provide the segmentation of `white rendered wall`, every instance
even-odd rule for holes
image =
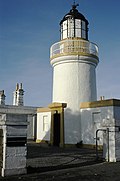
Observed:
[[[120,161],[120,107],[114,107],[114,111],[115,121],[116,128],[115,141],[115,145],[116,157],[116,161]]]
[[[14,142],[15,141],[17,137],[21,137],[25,139],[24,141],[26,141],[27,135],[27,116],[24,114],[8,114],[10,113],[4,114],[0,113],[0,129],[3,129],[3,157],[2,172],[1,174],[4,178],[4,176],[22,174],[26,174],[26,164],[27,148],[25,143],[23,146],[22,146],[18,144],[17,146],[8,145],[7,140],[7,138],[14,138]]]
[[[103,158],[105,158],[107,162],[108,161],[113,162],[120,161],[120,107],[112,106],[107,106],[109,107],[105,107],[91,108],[81,109],[81,120],[82,136],[83,144],[95,144],[96,139],[95,141],[96,136],[95,134],[98,129],[101,129],[106,130],[106,132],[102,131],[99,131],[98,134],[99,139],[98,143],[99,145],[103,145]],[[108,141],[108,134],[109,134],[109,144]],[[107,129],[108,127],[109,133],[107,132]]]
[[[67,107],[65,110],[64,116],[65,144],[76,144],[80,142],[81,140],[81,131],[80,110],[80,103],[83,102],[94,101],[97,99],[96,86],[96,74],[95,70],[97,62],[97,61],[94,57],[80,56],[75,55],[73,56],[63,56],[52,60],[51,63],[53,67],[53,102],[67,103]]]
[[[96,135],[96,131],[99,129],[105,129],[109,126],[113,126],[114,122],[113,106],[108,106],[108,107],[104,107],[92,108],[81,109],[81,128],[83,144],[91,144],[95,145],[96,143],[96,139],[95,141]],[[103,144],[103,134],[104,133],[100,132],[98,134],[99,139],[98,144],[101,145]],[[109,125],[108,123],[109,121]]]
[[[36,131],[37,128],[37,117],[36,119],[37,115],[35,114],[30,114],[32,115],[28,115],[27,119],[28,123],[27,130],[27,139],[30,140],[35,140],[36,138],[37,129]]]
[[[38,140],[42,141],[42,140],[46,141],[50,141],[50,135],[51,121],[51,112],[40,112],[42,113],[37,113],[37,140],[40,141]]]
[[[79,110],[79,106],[81,102],[95,101],[97,99],[96,90],[96,75],[95,70],[96,64],[92,62],[92,58],[93,60],[95,59],[91,57],[81,56],[63,56],[52,60],[51,63],[52,64],[54,68],[53,73],[53,102],[58,102],[67,103],[67,107],[71,109],[73,111],[77,111]]]
[[[81,140],[81,124],[80,117],[80,113],[79,111],[73,112],[72,113],[71,109],[67,108],[66,110],[65,108],[64,117],[64,128],[65,144],[76,144],[80,142]]]

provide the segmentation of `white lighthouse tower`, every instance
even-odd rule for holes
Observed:
[[[96,74],[95,69],[99,61],[98,54],[98,48],[96,44],[92,43],[88,40],[88,22],[86,18],[82,14],[78,12],[77,7],[78,5],[74,3],[70,12],[66,14],[63,18],[60,23],[60,32],[61,40],[51,46],[50,55],[51,64],[53,68],[53,102],[67,103],[67,107],[65,111],[65,119],[64,123],[65,129],[65,142],[69,144],[76,143],[80,141],[80,113],[79,114],[80,108],[80,103],[83,102],[95,101],[97,99],[96,84]]]

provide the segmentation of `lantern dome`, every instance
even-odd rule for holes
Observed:
[[[60,28],[61,36],[61,40],[67,38],[72,38],[74,37],[78,38],[82,38],[88,40],[88,24],[89,24],[87,20],[76,8],[78,5],[79,4],[75,5],[76,4],[72,5],[72,8],[69,13],[66,14],[60,22]]]

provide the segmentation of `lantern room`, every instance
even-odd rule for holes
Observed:
[[[61,36],[61,40],[68,38],[81,38],[87,40],[88,40],[88,24],[89,24],[86,18],[80,13],[78,11],[76,8],[78,5],[79,4],[75,5],[76,4],[72,5],[72,8],[69,13],[66,14],[63,18],[60,23],[60,30]]]

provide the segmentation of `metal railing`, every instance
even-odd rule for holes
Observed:
[[[98,58],[98,46],[95,44],[91,42],[85,40],[79,39],[80,40],[70,39],[65,39],[67,40],[63,40],[56,43],[51,46],[50,51],[50,59],[64,55],[69,55],[67,54],[72,55],[70,54],[76,55],[76,54],[80,55],[84,54],[83,55],[87,54],[85,55],[96,56],[94,57]]]

